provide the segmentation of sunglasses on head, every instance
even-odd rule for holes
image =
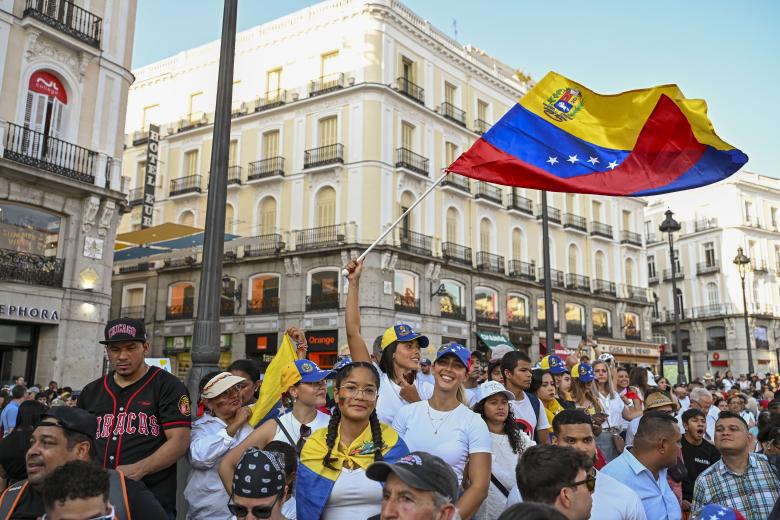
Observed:
[[[275,499],[273,503],[267,506],[256,506],[249,508],[245,506],[233,503],[232,500],[228,503],[228,508],[231,514],[240,519],[246,518],[250,511],[255,518],[264,519],[270,518],[273,512],[274,507],[283,494],[281,492]]]

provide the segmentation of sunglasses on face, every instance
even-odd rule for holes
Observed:
[[[245,506],[233,503],[231,497],[231,502],[228,503],[228,508],[231,514],[240,519],[246,518],[250,511],[255,518],[264,519],[270,518],[273,512],[274,507],[281,496],[279,493],[271,505],[267,506],[254,506],[250,508]]]
[[[113,506],[111,506],[110,513],[106,515],[99,516],[90,518],[89,520],[114,520],[115,518],[115,510]],[[45,514],[41,517],[41,520],[47,520],[48,516]]]
[[[592,494],[594,493],[596,485],[596,475],[595,470],[591,470],[587,478],[581,481],[575,482],[566,487],[575,488],[580,485],[585,484],[589,493]]]

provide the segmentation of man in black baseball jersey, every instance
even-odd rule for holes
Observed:
[[[190,402],[186,387],[174,376],[158,367],[149,367],[144,360],[150,349],[143,322],[127,318],[120,318],[108,322],[105,328],[105,340],[106,352],[113,369],[105,376],[88,384],[81,392],[77,405],[97,416],[96,446],[98,458],[106,468],[118,468],[130,479],[142,480],[169,514],[174,514],[177,488],[176,462],[186,454],[190,441]]]

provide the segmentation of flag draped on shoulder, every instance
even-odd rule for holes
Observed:
[[[700,187],[729,177],[747,162],[747,155],[717,137],[708,116],[705,100],[687,99],[676,85],[668,85],[603,96],[557,73],[550,72],[447,169],[475,179],[505,185],[552,191],[623,196],[645,196]]]
[[[281,376],[283,369],[297,359],[296,349],[288,335],[284,334],[281,344],[272,360],[266,369],[257,402],[253,406],[252,411],[252,415],[249,422],[252,426],[256,426],[280,405],[280,399],[282,394],[281,387]]]

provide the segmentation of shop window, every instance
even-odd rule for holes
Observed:
[[[725,327],[721,326],[715,326],[706,328],[707,340],[707,350],[724,350],[727,348],[726,343],[726,334]]]
[[[639,323],[639,318],[638,314],[631,312],[626,312],[623,316],[623,332],[626,339],[637,340],[641,339]]]
[[[582,336],[585,332],[585,309],[582,305],[571,303],[566,303],[565,307],[566,331],[568,334]]]
[[[247,314],[269,314],[278,313],[279,309],[279,294],[280,276],[273,274],[261,274],[250,277],[249,298],[247,309]]]
[[[453,280],[447,280],[445,279],[440,282],[439,300],[441,311],[441,316],[455,319],[466,320],[466,313],[463,299],[464,289],[463,285]]]
[[[611,313],[609,310],[600,308],[594,308],[592,311],[592,315],[593,335],[597,337],[611,337],[612,335]]]
[[[6,202],[0,202],[0,249],[34,254],[45,257],[57,257],[57,252],[61,221],[59,216],[24,205]]]
[[[394,279],[394,301],[395,309],[399,311],[420,313],[420,301],[418,293],[419,277],[415,273],[404,271],[396,271]]]
[[[537,318],[538,324],[537,326],[540,331],[546,331],[546,321],[545,300],[542,298],[538,298],[536,303],[537,307]],[[558,331],[559,329],[558,302],[555,300],[553,300],[553,312],[554,330]]]
[[[496,291],[492,289],[483,287],[476,287],[474,295],[474,309],[477,322],[481,322],[495,324],[499,324],[498,300],[498,296]]]
[[[309,272],[309,280],[306,306],[307,310],[337,309],[339,306],[339,271],[335,268]]]
[[[528,298],[525,296],[517,294],[510,294],[507,299],[507,313],[508,323],[510,327],[525,328],[530,328],[530,315],[528,305]]]
[[[193,317],[194,303],[194,287],[193,283],[184,282],[175,284],[169,286],[168,302],[166,312],[166,319],[190,319]]]

